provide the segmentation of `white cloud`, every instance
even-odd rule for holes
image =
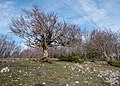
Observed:
[[[97,8],[97,4],[92,0],[82,0],[78,2],[81,4],[84,11],[89,18],[95,22],[98,22],[102,20],[107,17],[106,15],[106,11],[103,9],[101,9]]]
[[[73,0],[64,0],[64,4],[65,2],[71,9],[72,11],[73,9],[73,14],[78,16],[78,17],[73,19],[73,23],[79,24],[81,26],[87,26],[87,24],[91,26],[96,26],[96,21],[95,23],[92,17],[92,15],[88,15],[91,10],[92,9],[88,9],[90,7],[85,6],[87,7],[83,6],[85,5],[90,2],[87,2],[90,0],[77,0],[79,1]],[[94,4],[90,3],[92,4],[91,7],[92,8],[92,5]]]
[[[120,19],[120,10],[119,12],[120,4],[120,0],[63,0],[57,1],[59,0],[52,0],[54,1],[45,0],[47,1],[42,0],[41,3],[43,7],[43,9],[41,9],[49,12],[53,11],[59,14],[57,15],[62,17],[59,17],[63,19],[64,16],[65,18],[68,22],[72,22],[81,25],[90,25],[90,24],[94,26],[103,27],[109,27],[114,30],[120,30],[120,23],[119,25]],[[15,9],[14,5],[16,5],[15,1],[13,0],[9,0],[11,1],[5,1],[2,3],[0,3],[0,32],[4,30],[5,32],[4,27],[6,27],[6,25],[8,29],[8,23],[10,22],[12,16],[13,18],[16,14],[14,13],[18,12],[18,9]],[[30,6],[24,5],[28,7]],[[47,2],[49,1],[49,3]],[[18,2],[17,4],[19,4]]]
[[[100,27],[104,27],[111,28],[113,30],[120,30],[120,24],[119,26],[120,18],[120,10],[119,12],[120,4],[119,6],[120,2],[119,0],[109,0],[110,1],[106,0],[64,0],[65,3],[70,7],[71,7],[72,10],[74,10],[74,14],[78,14],[83,16],[82,17],[75,19],[73,19],[73,22],[79,24],[83,24],[90,23],[90,22],[94,24],[96,24],[94,25]],[[118,2],[119,1],[119,4]]]
[[[11,18],[14,15],[13,10],[14,10],[14,5],[15,5],[15,2],[14,1],[6,1],[6,2],[2,2],[0,3],[0,32],[5,32],[5,31],[7,32],[8,31],[8,28],[5,27],[8,27],[8,24],[10,22]],[[6,31],[7,30],[7,31]]]

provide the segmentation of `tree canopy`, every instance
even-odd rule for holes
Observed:
[[[27,45],[33,47],[37,48],[42,47],[43,49],[44,56],[43,57],[47,58],[48,56],[47,47],[54,44],[58,45],[62,45],[63,46],[72,44],[77,41],[80,40],[81,35],[80,30],[80,29],[77,25],[73,24],[69,24],[64,21],[65,22],[59,22],[58,19],[57,15],[54,13],[46,13],[39,10],[38,6],[34,5],[32,9],[30,10],[23,9],[22,12],[23,10],[24,15],[20,16],[20,18],[16,19],[12,19],[10,26],[11,31],[16,35],[26,40]]]

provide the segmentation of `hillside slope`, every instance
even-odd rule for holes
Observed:
[[[80,64],[76,63],[66,62],[59,61],[55,61],[51,64],[47,63],[42,63],[33,61],[26,59],[11,59],[7,60],[0,60],[0,86],[119,86],[120,84],[120,68],[116,67],[111,67],[113,66],[108,65],[104,62],[85,62]]]

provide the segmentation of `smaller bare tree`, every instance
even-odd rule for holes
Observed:
[[[118,37],[116,33],[112,32],[112,31],[107,29],[103,30],[100,30],[96,29],[94,30],[90,33],[90,37],[88,38],[90,38],[88,43],[87,46],[88,50],[92,50],[96,51],[100,56],[101,54],[101,57],[105,57],[106,60],[110,60],[115,59],[112,57],[114,56],[112,55],[117,53],[117,50],[115,50],[119,48],[117,48],[118,44]]]
[[[3,35],[0,35],[0,54],[1,58],[14,57],[18,55],[19,55],[19,54],[21,50],[20,46],[18,46],[15,42],[15,41],[8,40],[8,37]]]

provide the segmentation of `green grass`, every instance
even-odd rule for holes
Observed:
[[[4,85],[5,86],[66,86],[66,84],[69,84],[69,86],[108,86],[110,85],[103,80],[105,79],[99,78],[97,72],[98,74],[99,70],[106,70],[107,68],[107,67],[103,65],[104,66],[99,66],[99,64],[94,64],[92,63],[88,64],[84,63],[78,64],[70,62],[56,61],[55,60],[52,64],[46,63],[42,63],[29,60],[21,59],[9,59],[11,60],[7,60],[7,62],[0,62],[0,70],[5,67],[9,67],[10,71],[11,72],[5,73],[0,73],[0,86]],[[114,69],[114,71],[120,71],[119,69],[109,66],[108,68],[110,69]],[[75,83],[77,81],[80,83]],[[88,69],[89,67],[89,71]],[[97,71],[94,71],[95,70]]]

